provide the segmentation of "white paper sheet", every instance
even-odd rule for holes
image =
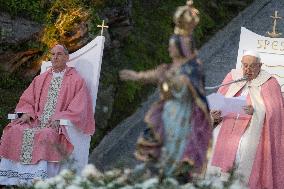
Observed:
[[[228,98],[218,93],[213,93],[207,96],[207,100],[209,105],[210,110],[219,110],[223,113],[220,115],[224,116],[230,113],[245,114],[244,109],[243,111],[243,106],[246,106],[246,97],[244,96],[236,97],[232,97]]]

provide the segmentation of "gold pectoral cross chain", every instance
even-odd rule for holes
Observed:
[[[237,121],[240,115],[241,114],[237,114],[237,116],[234,122],[233,129],[232,127],[231,133],[232,133],[235,127]]]

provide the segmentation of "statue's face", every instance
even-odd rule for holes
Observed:
[[[195,22],[195,18],[193,16],[194,13],[191,9],[190,13],[189,11],[186,12],[184,16],[183,22],[182,26],[183,25],[185,30],[188,31],[188,35],[192,34],[195,27],[196,27],[197,23]]]
[[[65,54],[63,47],[59,45],[57,45],[51,49],[51,57],[52,67],[54,71],[62,71],[66,66],[66,62],[68,61],[69,57],[69,55],[67,54]]]
[[[261,65],[262,65],[258,60],[257,58],[253,56],[247,55],[242,57],[242,63],[243,75],[246,76],[249,81],[255,79],[258,75],[261,69]]]

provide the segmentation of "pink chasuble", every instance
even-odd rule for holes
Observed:
[[[251,116],[245,115],[241,115],[239,116],[235,114],[229,114],[223,118],[222,126],[219,133],[218,138],[216,143],[216,147],[214,152],[212,161],[212,165],[219,167],[220,167],[223,172],[227,172],[231,170],[233,167],[233,163],[234,163],[238,148],[240,140],[250,122]],[[226,129],[221,129],[224,127],[226,127]]]
[[[60,127],[59,132],[51,128],[39,128],[39,119],[43,112],[47,99],[48,91],[52,77],[52,71],[48,71],[36,77],[28,88],[23,93],[16,108],[16,112],[20,112],[29,113],[33,119],[31,125],[25,124],[14,124],[13,122],[9,124],[4,128],[0,147],[0,156],[11,160],[25,164],[35,164],[41,160],[45,160],[51,162],[58,162],[69,156],[73,150],[73,146],[69,141],[68,135],[64,126]],[[92,103],[91,97],[84,81],[73,68],[67,68],[58,95],[54,113],[51,117],[50,120],[68,119],[81,131],[86,134],[93,134],[95,130],[95,125],[93,116]],[[29,129],[29,131],[35,130],[34,136],[30,137],[31,134],[24,129]],[[31,150],[31,154],[25,152]],[[26,157],[29,161],[23,161]],[[23,151],[23,145],[25,148]]]
[[[249,182],[250,189],[282,189],[284,185],[284,127],[284,105],[283,98],[281,92],[280,86],[275,78],[271,78],[263,85],[261,89],[261,93],[263,98],[266,110],[266,116],[264,121],[264,125],[262,133],[258,147]]]
[[[261,95],[265,104],[266,114],[258,146],[249,180],[249,189],[281,189],[284,185],[284,137],[284,129],[282,129],[284,125],[284,113],[283,100],[279,84],[275,78],[272,77],[261,86]],[[245,131],[246,128],[249,124],[250,116],[240,118],[236,122],[233,116],[228,116],[224,118],[218,137],[212,161],[212,165],[219,167],[225,172],[229,171],[233,166],[238,148],[239,141]],[[228,86],[219,89],[219,93],[226,94],[229,88]],[[228,74],[223,83],[233,80],[231,74]],[[236,97],[241,91],[236,91]]]

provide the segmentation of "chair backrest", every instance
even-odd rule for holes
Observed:
[[[241,31],[238,54],[237,63],[236,67],[241,69],[241,59],[244,51],[247,50],[252,50],[256,51],[260,54],[261,60],[263,64],[262,68],[274,76],[278,81],[281,87],[282,95],[284,94],[284,38],[272,38],[259,35],[243,27],[242,26]]]
[[[75,68],[84,79],[91,94],[93,101],[93,109],[95,113],[95,109],[98,89],[100,74],[104,46],[105,38],[102,36],[98,36],[93,40],[85,46],[69,55],[70,59],[68,63],[66,64],[70,67],[75,67]],[[45,72],[46,71],[50,68],[51,68],[51,62],[49,61],[43,61],[42,64],[41,69],[41,73]]]

